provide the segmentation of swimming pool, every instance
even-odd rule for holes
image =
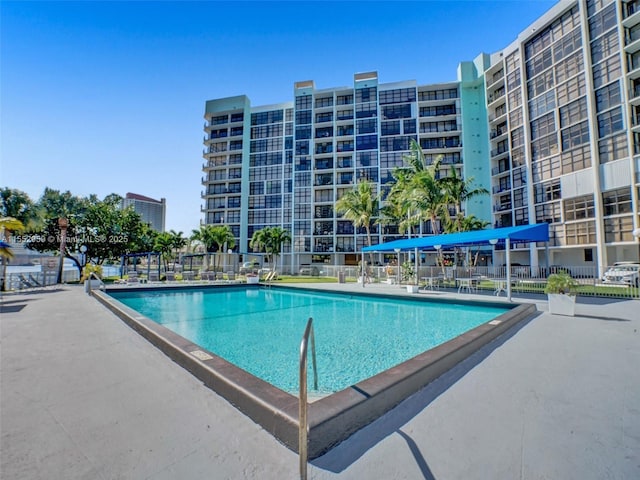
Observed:
[[[308,456],[312,459],[321,455],[425,386],[510,328],[533,316],[537,312],[534,304],[498,304],[494,301],[463,301],[443,300],[462,309],[466,307],[498,306],[504,313],[454,338],[383,371],[315,401],[308,406]],[[299,400],[297,396],[273,385],[226,360],[217,354],[171,330],[115,298],[136,297],[156,300],[140,300],[157,304],[156,292],[167,290],[181,295],[194,291],[199,296],[215,290],[231,294],[237,286],[221,285],[205,287],[189,285],[172,285],[164,287],[149,286],[127,287],[114,286],[106,292],[93,290],[92,294],[118,317],[172,359],[294,451],[298,451],[299,414]],[[345,293],[349,286],[340,285],[335,287],[349,302],[358,301],[362,295],[395,303],[405,296],[428,304],[434,301],[426,295],[390,294],[386,290]],[[294,308],[297,333],[287,335],[293,337],[297,350],[307,318],[321,307],[307,305]],[[189,330],[197,332],[202,322],[190,322],[177,306],[163,308],[172,322],[182,324]],[[246,285],[245,302],[249,305],[249,299],[258,298],[265,287]],[[418,320],[393,322],[386,332],[405,328]],[[302,286],[298,291],[323,299],[325,293]],[[335,313],[332,318],[349,326],[354,322]],[[372,363],[385,355],[369,351],[368,363]],[[359,339],[341,340],[350,347],[358,343]],[[272,286],[272,294],[282,290],[281,286]],[[371,319],[371,307],[362,307]],[[316,341],[318,348],[323,342],[319,335]],[[235,322],[249,322],[245,318]]]
[[[300,340],[308,317],[314,318],[318,373],[318,394],[336,392],[375,375],[495,318],[505,312],[505,307],[446,303],[305,291],[294,289],[249,289],[239,286],[226,289],[111,293],[114,298],[196,344],[277,387],[294,394],[299,390],[298,360]]]

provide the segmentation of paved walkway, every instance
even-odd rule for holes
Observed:
[[[315,479],[605,479],[640,479],[640,302],[580,298],[577,317],[555,317],[544,312],[516,331],[511,331],[310,465],[309,476]],[[1,478],[5,480],[46,479],[293,479],[298,477],[298,457],[156,349],[76,286],[61,289],[5,296],[2,300],[0,386]],[[388,292],[400,292],[397,286],[366,286]],[[328,288],[357,289],[357,285],[334,285]]]

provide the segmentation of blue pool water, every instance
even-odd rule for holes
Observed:
[[[276,289],[235,287],[227,288],[179,291],[109,292],[114,298],[171,330],[256,376],[286,391],[298,392],[298,369],[300,341],[308,318],[314,318],[319,390],[322,394],[338,391],[396,365],[505,313],[505,308],[396,299],[302,291],[295,289]]]

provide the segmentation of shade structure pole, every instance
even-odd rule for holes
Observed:
[[[511,294],[512,296],[511,285],[511,269],[510,246],[510,239],[507,237],[505,240],[506,265],[506,277],[507,297],[508,301],[512,301]]]
[[[415,285],[418,285],[419,283],[418,278],[419,280],[419,265],[418,252],[418,248],[416,247],[414,251],[415,259]]]
[[[364,251],[361,251],[361,272],[362,288],[365,288],[365,282],[366,284],[365,275],[365,269],[366,269],[364,261]]]

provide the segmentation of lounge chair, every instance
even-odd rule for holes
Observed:
[[[149,272],[148,281],[151,282],[158,282],[159,280],[159,273],[156,271],[151,271]]]
[[[165,271],[165,277],[166,281],[175,281],[175,272],[171,271],[167,271],[166,273]]]
[[[269,282],[274,281],[278,279],[278,272],[276,271],[271,271],[266,275],[265,280]]]
[[[218,281],[222,281],[224,280],[224,276],[222,272],[216,272],[215,275],[215,280]]]
[[[231,271],[229,272],[227,272],[227,277],[229,281],[234,281],[236,280],[235,276],[235,272]]]

